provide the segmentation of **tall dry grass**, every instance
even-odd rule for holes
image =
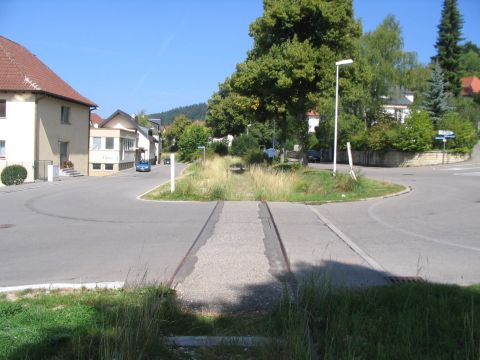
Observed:
[[[254,166],[249,169],[249,176],[251,177],[254,187],[254,191],[256,200],[264,200],[268,199],[272,201],[287,201],[293,191],[294,192],[298,178],[296,174],[292,172],[281,172],[269,168],[258,166]]]

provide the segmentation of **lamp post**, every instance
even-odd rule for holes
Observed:
[[[334,142],[333,165],[333,174],[335,177],[336,173],[336,169],[337,151],[337,138],[338,116],[338,101],[339,79],[339,67],[343,65],[349,65],[353,63],[353,59],[348,59],[344,60],[341,60],[336,62],[336,88],[335,109],[334,132]]]

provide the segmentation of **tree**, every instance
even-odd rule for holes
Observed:
[[[439,63],[444,73],[445,78],[448,83],[446,90],[456,96],[460,95],[461,86],[459,72],[460,74],[460,59],[461,49],[459,43],[462,40],[461,35],[461,29],[463,24],[463,20],[457,5],[457,0],[444,0],[444,3],[441,16],[441,21],[438,27],[438,38],[435,46],[437,50],[437,54],[434,59]]]
[[[215,137],[223,137],[229,134],[234,136],[245,132],[248,125],[251,121],[251,115],[258,105],[258,99],[253,97],[243,96],[237,92],[233,91],[230,77],[225,82],[219,85],[219,91],[214,94],[208,102],[208,109],[206,115],[206,123],[212,130]]]
[[[199,146],[206,146],[210,136],[210,132],[209,129],[202,125],[194,124],[190,124],[185,128],[183,133],[181,134],[178,142],[178,146],[180,154],[180,158],[183,160],[188,161],[192,160]]]
[[[431,118],[435,125],[441,117],[450,109],[448,102],[450,94],[445,90],[446,86],[443,74],[438,62],[433,69],[431,77],[428,81],[426,92],[424,94],[424,100],[422,104],[422,108],[427,111]]]
[[[428,69],[418,63],[416,53],[412,52],[407,52],[403,50],[404,44],[400,24],[393,15],[389,15],[384,20],[375,30],[366,33],[361,37],[360,44],[360,48],[362,56],[370,67],[372,75],[369,90],[371,100],[367,110],[368,123],[375,122],[380,115],[383,96],[388,96],[392,88],[400,86],[408,89],[412,91],[423,91],[423,85],[428,77]]]
[[[309,108],[316,106],[321,98],[334,98],[335,70],[335,61],[349,57],[358,58],[356,43],[361,33],[360,24],[354,20],[351,0],[341,0],[333,2],[324,0],[264,0],[264,14],[250,25],[250,34],[254,40],[254,47],[249,53],[246,61],[238,66],[233,83],[236,91],[247,96],[255,96],[265,101],[258,109],[277,119],[277,124],[284,135],[288,127],[288,114],[293,118],[293,125],[303,152],[308,135],[308,125],[304,117]],[[352,67],[342,70],[344,75],[341,81],[342,98],[356,109],[359,99],[358,93],[362,92],[363,87],[361,62],[356,62]],[[302,156],[303,162],[306,163],[306,157]]]
[[[184,115],[178,115],[174,120],[174,121],[171,126],[166,132],[164,137],[165,137],[166,142],[171,146],[175,146],[178,141],[180,137],[184,132],[187,127],[191,124],[191,121]]]
[[[152,127],[152,123],[149,121],[149,117],[146,114],[144,109],[143,109],[138,112],[135,117],[138,122],[139,125],[145,127],[149,128]]]

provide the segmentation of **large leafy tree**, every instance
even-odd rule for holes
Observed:
[[[459,43],[462,39],[461,30],[463,23],[462,17],[458,9],[457,0],[445,0],[444,3],[441,16],[441,21],[438,27],[438,38],[435,45],[437,52],[435,59],[440,65],[444,73],[446,81],[448,82],[447,90],[457,97],[461,91],[460,74],[460,62],[461,48]]]
[[[259,101],[256,97],[243,96],[232,90],[231,81],[229,77],[225,82],[219,85],[219,91],[215,93],[208,102],[208,109],[206,115],[206,120],[207,124],[212,130],[214,136],[221,137],[231,134],[235,136],[245,132],[248,125],[252,120],[252,114],[258,107]]]
[[[238,66],[233,83],[236,90],[243,95],[260,97],[265,103],[260,109],[276,118],[284,135],[288,127],[289,114],[292,118],[297,137],[303,150],[307,137],[308,125],[304,117],[309,108],[315,107],[321,99],[334,98],[335,80],[335,61],[346,58],[357,58],[357,42],[361,33],[360,24],[354,20],[352,0],[329,1],[325,0],[264,0],[264,14],[250,25],[250,34],[254,40],[254,47],[249,53],[246,61]],[[341,80],[342,98],[356,109],[364,84],[361,77],[366,73],[360,66],[362,62],[355,62],[354,66],[345,69]]]
[[[365,33],[360,40],[360,47],[362,56],[370,67],[372,75],[372,79],[369,90],[371,100],[366,114],[369,122],[377,121],[380,114],[382,101],[380,97],[389,95],[393,87],[400,86],[409,90],[419,92],[423,91],[423,85],[428,77],[428,69],[418,63],[416,53],[404,51],[403,47],[404,45],[400,23],[396,20],[394,16],[388,15],[384,20],[375,30]]]
[[[426,92],[424,94],[424,99],[422,104],[422,108],[427,111],[435,125],[443,115],[451,109],[449,105],[449,100],[450,94],[446,90],[446,85],[443,73],[438,63],[436,63],[434,68],[432,72],[431,77],[428,81]]]

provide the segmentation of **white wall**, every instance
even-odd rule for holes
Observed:
[[[309,115],[308,118],[309,129],[308,130],[309,133],[314,133],[315,131],[315,127],[319,126],[319,122],[320,120],[319,116],[313,116]]]
[[[5,159],[0,159],[0,172],[6,165],[17,164],[22,164],[27,170],[27,177],[26,181],[34,181],[35,134],[35,96],[31,94],[0,93],[0,99],[6,99],[6,118],[0,118],[0,140],[5,140]]]

